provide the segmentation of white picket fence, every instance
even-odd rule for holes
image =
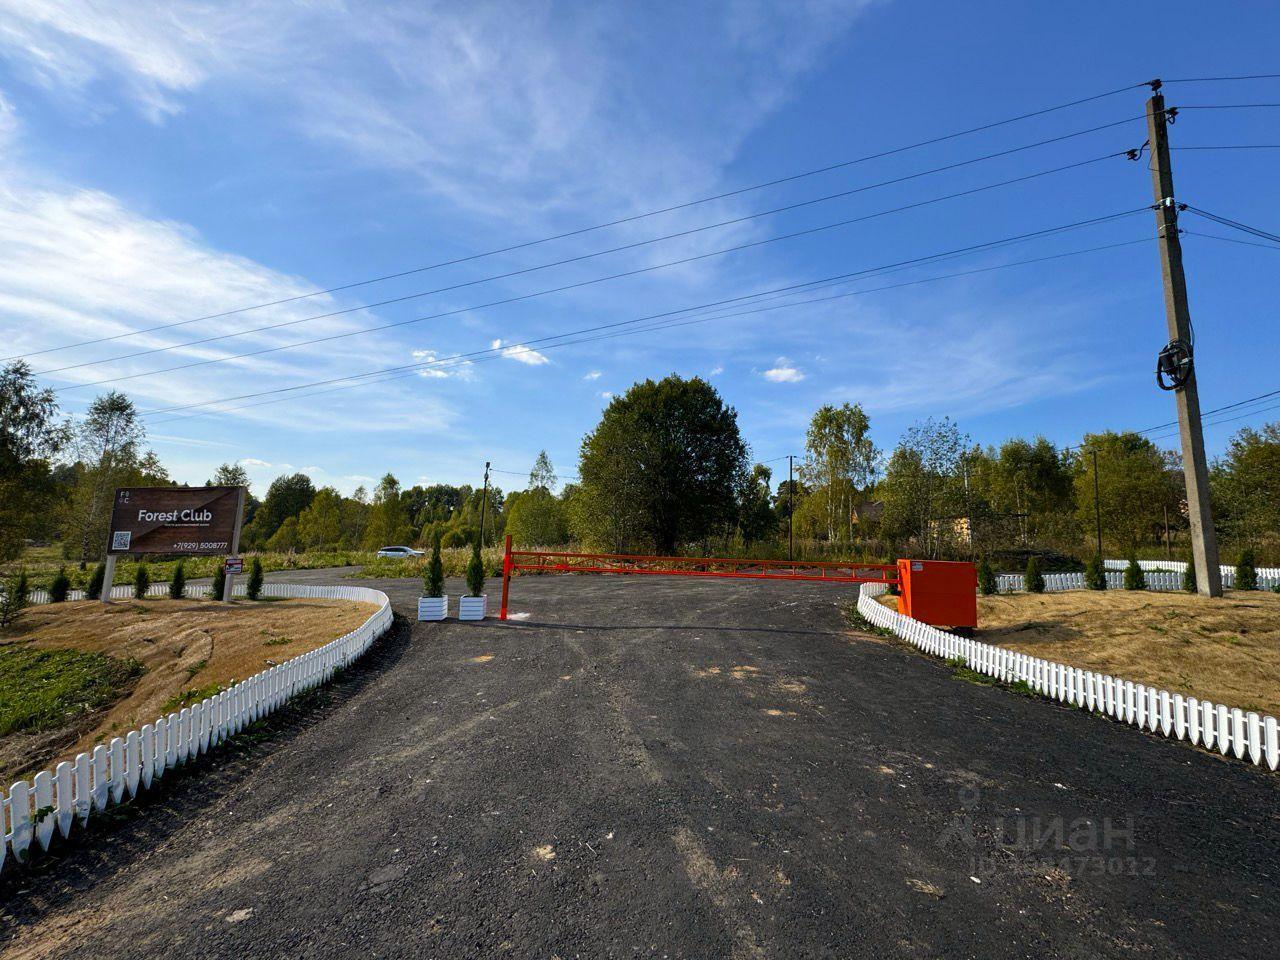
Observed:
[[[1243,711],[1106,675],[1049,661],[940,630],[889,609],[875,598],[887,590],[884,584],[862,584],[857,605],[858,612],[873,625],[887,629],[927,653],[946,659],[962,658],[968,668],[1007,683],[1025,681],[1034,692],[1159,734],[1260,764],[1264,763],[1273,771],[1280,767],[1280,730],[1276,718]]]
[[[1173,571],[1143,568],[1147,590],[1161,592],[1181,592],[1183,571]],[[1084,574],[1080,572],[1068,573],[1050,573],[1044,574],[1046,592],[1055,592],[1086,589]],[[1124,575],[1122,571],[1127,564],[1119,561],[1104,561],[1107,589],[1122,589]],[[997,591],[1001,593],[1017,592],[1024,590],[1024,579],[1022,574],[1003,573],[996,575]],[[1280,572],[1264,574],[1263,570],[1273,571],[1277,568],[1259,568],[1258,573],[1258,589],[1269,590],[1280,585]],[[1223,567],[1223,586],[1232,589],[1235,583],[1234,568]],[[1119,571],[1112,565],[1119,563]]]
[[[1180,574],[1184,572],[1187,566],[1186,561],[1156,560],[1137,560],[1139,567],[1145,571],[1168,571]],[[1265,577],[1280,579],[1280,567],[1258,567],[1256,570],[1260,578]],[[1123,571],[1129,561],[1121,560],[1104,560],[1104,569]],[[1220,568],[1223,577],[1234,577],[1234,567],[1223,564]]]
[[[297,695],[328,681],[335,671],[352,663],[391,625],[393,616],[388,596],[379,590],[350,586],[318,586],[269,583],[263,585],[262,596],[289,598],[327,598],[378,604],[378,610],[358,628],[318,648],[267,669],[200,703],[169,714],[83,754],[35,775],[31,781],[17,781],[0,800],[0,869],[9,854],[21,862],[28,857],[33,844],[46,851],[56,832],[67,838],[76,822],[84,826],[92,812],[100,812],[150,786],[168,770],[210,750]],[[132,597],[132,586],[114,588],[113,597]],[[168,584],[154,584],[148,595],[167,594]],[[235,594],[244,596],[244,584],[238,584]]]

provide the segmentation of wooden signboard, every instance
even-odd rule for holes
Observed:
[[[245,487],[141,487],[116,490],[108,538],[108,555],[147,554],[226,555],[237,552],[246,492]]]

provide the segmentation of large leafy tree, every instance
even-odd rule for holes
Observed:
[[[1264,534],[1277,534],[1280,530],[1280,422],[1272,422],[1258,429],[1244,428],[1231,438],[1224,456],[1214,464],[1211,478],[1217,516],[1226,531],[1242,545],[1257,546]]]
[[[101,557],[105,551],[106,534],[116,487],[169,484],[168,475],[153,452],[144,450],[145,428],[132,401],[123,392],[111,391],[93,401],[76,427],[74,440],[77,459],[77,478],[69,506],[67,531],[83,562]]]
[[[890,459],[877,493],[884,504],[882,527],[890,536],[914,539],[929,556],[937,556],[955,526],[955,518],[965,513],[963,471],[965,454],[970,441],[948,417],[938,420],[930,418],[909,427],[903,434]]]
[[[58,418],[58,407],[52,390],[38,388],[30,368],[24,361],[15,361],[0,370],[0,560],[11,560],[21,552],[25,538],[51,533],[53,512],[51,508],[55,487],[50,464],[69,440],[69,430]]]
[[[1087,434],[1076,455],[1075,468],[1076,514],[1081,533],[1090,541],[1096,524],[1094,494],[1094,456],[1096,452],[1099,501],[1104,538],[1123,556],[1131,553],[1144,543],[1156,541],[1162,528],[1165,508],[1175,513],[1184,494],[1178,486],[1168,457],[1151,441],[1137,433],[1107,433]]]
[[[524,492],[509,496],[506,517],[505,533],[510,535],[517,546],[552,546],[565,543],[568,539],[567,517],[564,503],[544,487],[535,487]]]
[[[308,549],[337,546],[342,540],[342,497],[334,487],[325,487],[318,490],[311,502],[299,515],[297,529],[298,540],[302,546]]]
[[[874,479],[881,456],[869,436],[870,422],[860,405],[845,403],[839,406],[824,405],[813,414],[806,436],[806,457],[801,468],[801,475],[821,499],[826,537],[830,540],[841,538],[851,539],[854,508]]]
[[[715,389],[701,378],[684,379],[673,374],[660,381],[647,380],[633,385],[626,394],[611,401],[597,427],[582,442],[579,474],[581,483],[572,500],[574,529],[587,542],[616,549],[645,547],[669,554],[684,544],[733,527],[746,474],[747,451],[738,429],[736,411],[725,404]]]
[[[755,464],[743,488],[739,516],[739,531],[744,543],[748,544],[773,537],[777,532],[777,518],[772,508],[770,496],[770,485],[772,473],[768,467],[762,464]]]
[[[255,513],[251,532],[246,531],[247,539],[255,543],[266,542],[277,532],[286,519],[298,517],[311,503],[316,493],[313,483],[305,473],[278,476],[271,484],[261,505]]]
[[[413,538],[408,523],[408,515],[401,498],[401,488],[398,480],[392,473],[386,473],[374,491],[368,526],[364,536],[365,548],[372,549],[391,544],[400,544]]]

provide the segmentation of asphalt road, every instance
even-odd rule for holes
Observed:
[[[519,579],[512,602],[525,621],[403,626],[371,652],[363,666],[281,721],[262,741],[172,781],[131,820],[97,832],[55,865],[3,890],[4,957],[686,957],[1274,957],[1280,954],[1280,777],[1055,705],[951,678],[948,668],[892,641],[849,634],[836,603],[850,594],[830,585],[607,577]],[[387,590],[404,613],[417,597],[417,583],[364,581]],[[286,578],[315,581],[333,574],[308,571]]]

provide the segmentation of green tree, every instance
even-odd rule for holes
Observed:
[[[106,585],[105,580],[106,567],[105,563],[99,563],[95,567],[87,585],[86,594],[89,599],[96,600],[101,598],[102,592],[105,588],[109,593],[111,585]]]
[[[860,405],[852,405],[846,402],[840,406],[824,405],[813,414],[806,436],[806,457],[801,466],[801,475],[823,502],[827,540],[852,539],[852,519],[863,493],[873,483],[881,455],[869,437],[870,421]]]
[[[992,595],[997,593],[997,580],[994,572],[987,557],[983,556],[978,566],[977,575],[979,592],[983,595]]]
[[[29,364],[16,360],[0,370],[0,561],[11,560],[21,554],[26,539],[48,535],[52,530],[54,511],[52,507],[56,490],[50,464],[67,443],[70,435],[67,427],[58,421],[58,407],[53,390],[38,388]]]
[[[29,603],[29,593],[28,578],[24,569],[9,575],[0,589],[0,627],[6,627],[12,624]]]
[[[1024,574],[1024,589],[1031,593],[1043,593],[1046,585],[1038,556],[1032,555],[1028,559]]]
[[[249,480],[247,472],[244,466],[238,463],[223,463],[215,471],[213,476],[207,485],[215,486],[249,487]]]
[[[1102,558],[1095,554],[1086,561],[1084,576],[1086,587],[1091,590],[1107,590],[1107,583],[1105,573],[1105,569]]]
[[[134,595],[135,599],[144,599],[146,596],[151,584],[150,572],[146,563],[139,563],[135,571],[134,584]]]
[[[514,543],[524,547],[560,545],[568,540],[568,524],[564,504],[544,487],[535,487],[525,492],[512,495],[512,503],[507,514],[505,531],[512,536]]]
[[[1216,511],[1215,519],[1232,538],[1244,545],[1257,545],[1267,533],[1273,535],[1280,530],[1280,422],[1272,422],[1258,429],[1244,428],[1231,438],[1224,456],[1215,462],[1210,476]]]
[[[771,470],[763,464],[755,464],[742,491],[742,499],[739,510],[738,526],[744,545],[774,537],[777,533],[777,518],[772,507],[770,495]]]
[[[267,543],[287,519],[296,518],[310,505],[317,492],[309,477],[302,473],[279,476],[272,482],[249,527],[245,532],[247,543],[254,544]]]
[[[553,492],[558,481],[553,466],[545,449],[540,451],[531,470],[529,481],[529,490],[540,489]]]
[[[226,578],[225,567],[223,563],[218,563],[215,567],[212,582],[209,591],[209,598],[213,600],[221,600],[225,591],[226,583]]]
[[[49,590],[50,602],[55,603],[66,602],[70,589],[70,580],[66,572],[66,568],[61,566],[51,583]]]
[[[469,596],[476,597],[483,595],[485,580],[485,573],[480,546],[477,541],[472,548],[472,554],[466,569],[466,580]]]
[[[383,546],[401,544],[413,539],[404,507],[401,501],[401,490],[399,482],[391,473],[387,473],[380,481],[374,493],[369,515],[369,521],[364,536],[365,549],[376,549]]]
[[[1155,541],[1163,526],[1164,509],[1177,512],[1179,491],[1165,455],[1149,440],[1135,433],[1106,433],[1086,435],[1077,455],[1075,477],[1077,519],[1081,533],[1090,534],[1095,526],[1093,454],[1097,452],[1099,499],[1104,536],[1126,555],[1134,554],[1143,543]]]
[[[432,542],[430,558],[424,576],[424,595],[428,597],[443,597],[444,579],[440,537],[435,537]]]
[[[1238,590],[1245,590],[1252,591],[1258,589],[1258,577],[1255,563],[1254,552],[1250,549],[1245,549],[1241,554],[1235,569],[1234,588]]]
[[[1181,585],[1183,590],[1190,593],[1195,593],[1199,590],[1196,580],[1196,574],[1193,556],[1188,556],[1183,572]]]
[[[274,552],[294,552],[301,548],[302,544],[299,535],[299,522],[297,517],[290,516],[285,519],[276,531],[268,540],[266,545],[268,549]]]
[[[1135,558],[1131,557],[1125,570],[1123,586],[1125,590],[1132,591],[1140,591],[1146,589],[1146,584],[1145,573]]]
[[[335,488],[326,486],[317,491],[309,506],[299,514],[297,526],[299,540],[306,549],[338,546],[343,539],[342,520],[343,499]]]
[[[78,551],[82,562],[103,556],[106,548],[106,537],[115,489],[119,487],[169,483],[167,475],[154,454],[144,451],[145,429],[132,401],[123,393],[112,391],[92,401],[76,430],[77,478],[69,507],[68,532]]]
[[[571,526],[584,542],[619,550],[638,547],[672,554],[684,543],[700,540],[715,531],[731,528],[737,515],[740,490],[746,478],[747,451],[738,430],[736,411],[725,404],[712,385],[699,378],[685,379],[673,374],[660,381],[647,380],[633,385],[626,394],[611,401],[597,426],[582,442],[579,474],[582,479],[573,501]]]
[[[261,561],[258,557],[254,557],[251,564],[249,576],[246,583],[246,596],[251,600],[257,600],[260,596],[264,581],[264,576]]]
[[[969,444],[968,439],[948,417],[938,421],[931,418],[911,426],[903,435],[889,460],[884,479],[878,487],[878,494],[884,505],[882,528],[891,537],[913,539],[928,556],[936,557],[955,533],[955,518],[965,513],[964,486],[962,472],[964,454]]]
[[[185,598],[185,562],[179,561],[176,565],[172,574],[169,586],[169,599],[179,600]]]

